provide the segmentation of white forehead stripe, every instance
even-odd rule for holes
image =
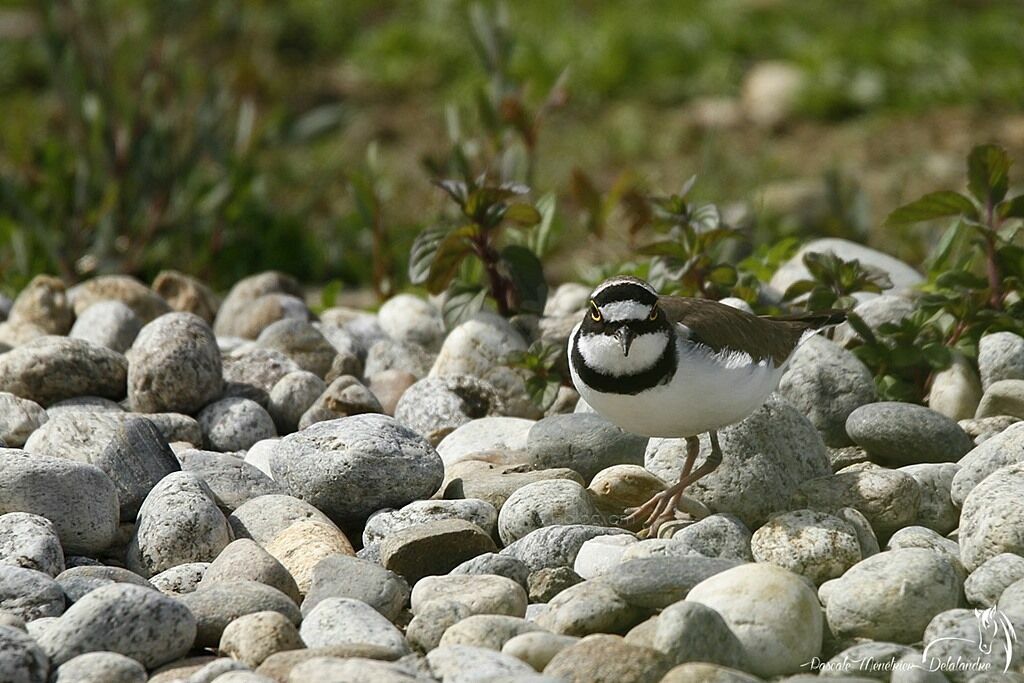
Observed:
[[[644,281],[637,278],[627,277],[616,277],[605,281],[596,288],[591,294],[591,298],[597,297],[603,291],[609,287],[626,284],[630,284],[641,287],[649,292],[653,295],[657,296],[657,291],[651,285]]]
[[[615,301],[600,306],[600,311],[604,319],[609,322],[614,322],[626,320],[644,320],[651,314],[651,307],[647,305],[634,301]]]

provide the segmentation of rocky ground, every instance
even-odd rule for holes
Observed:
[[[0,566],[0,681],[15,683],[470,681],[798,681],[821,674],[848,681],[1023,681],[1021,648],[1008,638],[1024,624],[1024,339],[1005,333],[988,336],[980,349],[980,374],[959,365],[936,378],[929,407],[879,402],[868,370],[842,344],[850,330],[803,345],[776,395],[753,416],[721,432],[724,464],[692,489],[687,506],[701,521],[666,524],[661,538],[642,540],[613,522],[676,477],[685,450],[681,441],[628,435],[594,414],[567,388],[545,415],[527,399],[523,376],[502,360],[537,336],[564,340],[586,300],[586,287],[565,284],[552,295],[545,317],[507,320],[484,314],[446,333],[435,306],[414,296],[397,296],[374,313],[338,307],[312,315],[293,279],[269,272],[240,281],[220,303],[202,283],[169,271],[148,287],[124,276],[99,277],[67,290],[57,279],[41,277],[0,306]],[[913,270],[876,253],[864,257],[888,268],[898,290],[860,305],[871,325],[905,315]]]

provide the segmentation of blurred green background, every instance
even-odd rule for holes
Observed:
[[[615,195],[628,186],[667,195],[697,173],[696,196],[716,202],[760,244],[788,235],[839,235],[861,239],[918,263],[935,237],[925,228],[891,234],[879,227],[888,211],[926,191],[962,184],[964,157],[973,145],[993,141],[1024,159],[1024,4],[1017,0],[886,0],[795,2],[776,0],[682,0],[480,3],[446,0],[397,2],[301,0],[284,2],[61,0],[33,3],[0,0],[0,289],[12,293],[39,272],[56,273],[71,282],[101,273],[126,272],[148,282],[163,268],[179,268],[223,290],[243,275],[272,267],[312,284],[387,292],[404,286],[407,252],[417,231],[443,219],[444,196],[430,181],[457,137],[486,168],[515,157],[527,160],[508,173],[557,198],[557,227],[545,266],[552,281],[579,276],[628,256],[628,237],[610,202],[603,239],[594,239],[594,193]],[[541,121],[522,117],[549,104]]]

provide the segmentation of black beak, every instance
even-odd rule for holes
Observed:
[[[616,332],[616,337],[620,343],[624,356],[628,356],[631,345],[635,337],[634,333],[628,326],[621,326]]]

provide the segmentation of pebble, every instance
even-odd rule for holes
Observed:
[[[622,534],[596,537],[587,541],[581,546],[574,562],[573,569],[582,579],[591,579],[602,575],[621,563],[624,552],[632,545],[637,543],[638,539],[632,535]]]
[[[896,466],[928,462],[955,462],[974,447],[973,441],[956,422],[946,416],[924,407],[901,402],[880,402],[862,406],[851,413],[846,424],[847,431],[853,441],[867,451],[872,460],[884,464]]]
[[[767,677],[798,672],[804,664],[820,654],[824,627],[824,621],[818,599],[810,583],[798,575],[770,564],[748,563],[716,574],[698,584],[688,593],[687,600],[703,604],[719,613],[742,644],[747,657],[745,670],[758,676]]]
[[[647,682],[656,683],[673,666],[668,656],[656,650],[629,644],[620,637],[611,635],[597,634],[588,636],[571,645],[560,650],[543,670],[545,675],[576,683],[621,683],[630,682],[643,683]]]
[[[0,355],[0,390],[36,402],[44,407],[62,400],[83,396],[95,396],[117,400],[125,396],[129,364],[125,357],[119,353],[83,340],[64,337],[42,336]]]
[[[223,376],[226,383],[224,395],[253,399],[263,405],[269,404],[269,394],[278,381],[290,373],[301,371],[300,367],[283,353],[257,347],[241,347],[222,358]]]
[[[275,383],[269,394],[267,409],[273,420],[278,434],[288,434],[296,431],[301,417],[327,389],[326,383],[319,377],[311,372],[301,370],[286,374]]]
[[[921,493],[916,522],[941,534],[947,534],[955,529],[959,522],[959,511],[951,497],[951,489],[956,476],[961,467],[951,463],[924,463],[902,467],[898,470],[913,476],[917,482]]]
[[[805,577],[816,585],[840,576],[862,559],[861,550],[856,531],[851,525],[835,516],[810,510],[798,510],[775,515],[753,534],[751,545],[754,560],[773,564]]]
[[[790,503],[791,509],[810,509],[833,513],[844,507],[851,507],[862,513],[878,536],[887,537],[902,527],[912,524],[916,520],[921,498],[921,491],[916,479],[905,472],[877,467],[871,467],[804,481],[794,492]]]
[[[555,480],[572,480],[582,485],[583,481],[579,474],[569,468],[530,470],[526,466],[510,464],[495,464],[478,460],[468,460],[446,467],[447,482],[444,486],[443,496],[447,499],[481,499],[499,510],[514,491],[528,484],[540,481]]]
[[[19,449],[0,449],[0,514],[12,512],[28,512],[51,520],[61,541],[64,552],[95,556],[112,544],[118,531],[119,514],[117,493],[111,480],[97,467],[57,457],[29,454]]]
[[[746,656],[743,644],[720,614],[715,610],[700,602],[681,600],[665,608],[658,616],[651,645],[659,651],[665,653],[674,665],[695,661],[712,663],[735,668],[744,668]]]
[[[100,588],[90,593],[71,606],[55,624],[48,628],[40,640],[40,645],[55,664],[59,665],[81,654],[100,651],[113,652],[130,657],[150,669],[182,657],[190,650],[196,635],[196,620],[185,605],[156,591],[136,585],[119,583]]]
[[[603,579],[620,598],[635,606],[653,609],[661,609],[685,598],[696,585],[717,574],[740,565],[739,561],[722,558],[710,558],[697,555],[683,557],[665,556],[630,559],[611,569]]]
[[[872,375],[866,366],[855,355],[838,344],[818,335],[809,338],[795,350],[788,363],[788,368],[779,385],[778,393],[805,415],[819,432],[827,447],[849,446],[852,442],[846,431],[847,418],[855,409],[878,400]]]
[[[614,534],[630,534],[625,530],[594,525],[572,524],[542,527],[530,533],[502,549],[501,554],[513,557],[522,561],[532,572],[542,568],[569,567],[573,566],[581,546],[587,541],[595,537]]]
[[[217,582],[232,582],[240,579],[260,582],[278,589],[298,604],[301,599],[299,591],[294,579],[285,567],[259,545],[250,539],[238,539],[228,544],[217,556],[206,570],[196,590],[201,590]]]
[[[174,596],[194,592],[211,564],[210,562],[191,562],[174,566],[150,577],[149,582],[158,590],[167,595]]]
[[[528,567],[521,561],[515,558],[495,553],[483,553],[460,564],[451,570],[450,574],[482,575],[494,575],[506,577],[515,581],[527,589],[530,575]]]
[[[762,683],[763,679],[750,675],[738,670],[702,662],[691,662],[671,668],[662,679],[660,683]],[[793,679],[782,679],[788,681]]]
[[[397,622],[410,598],[410,586],[401,576],[374,563],[359,558],[340,555],[324,557],[313,568],[311,585],[301,607],[303,615],[307,615],[322,601],[329,598],[344,598],[358,600],[372,607],[391,622]]]
[[[484,553],[495,552],[497,548],[492,538],[473,523],[460,519],[447,519],[427,522],[391,533],[380,543],[380,560],[384,567],[402,576],[412,585],[424,577],[447,573],[463,562]]]
[[[22,447],[31,434],[47,421],[48,417],[46,410],[33,401],[21,398],[10,393],[0,392],[0,440],[10,448]]]
[[[398,510],[385,509],[374,513],[369,517],[364,528],[362,538],[364,546],[381,542],[387,535],[400,530],[428,522],[447,519],[460,519],[473,523],[490,536],[494,536],[497,532],[498,514],[493,505],[480,499],[466,498],[450,500],[422,500],[414,501]]]
[[[237,538],[251,538],[264,547],[282,532],[297,522],[310,520],[333,526],[329,518],[309,503],[289,495],[279,494],[271,494],[253,498],[234,510],[228,518],[233,534]]]
[[[0,352],[6,352],[16,347],[24,345],[32,341],[46,336],[45,330],[34,324],[25,322],[20,323],[4,322],[0,322]]]
[[[214,330],[218,337],[228,337],[232,336],[255,339],[261,330],[275,320],[286,316],[307,319],[308,312],[301,300],[302,292],[301,286],[292,277],[276,271],[267,271],[241,279],[233,286],[219,308],[214,324]]]
[[[17,566],[42,572],[54,577],[64,571],[65,567],[64,553],[55,527],[49,519],[34,514],[21,512],[11,512],[0,516],[0,564]]]
[[[129,361],[128,380],[129,401],[134,410],[142,412],[176,412],[192,414],[220,396],[224,388],[221,357],[212,331],[207,322],[192,313],[170,313],[148,324],[140,331],[127,355]]]
[[[220,640],[218,648],[219,653],[230,657],[251,668],[256,668],[269,657],[277,652],[301,649],[306,647],[297,628],[286,616],[274,611],[264,611],[244,615],[234,620],[226,626]]]
[[[1020,623],[1024,620],[1024,580],[1017,580],[1011,584],[1002,592],[996,605],[998,611],[1009,617],[1012,622],[1016,625],[1015,628],[1019,628]]]
[[[898,294],[900,290],[912,288],[924,281],[923,277],[909,265],[881,251],[842,238],[818,238],[805,243],[791,258],[778,269],[772,277],[769,286],[776,291],[783,292],[795,281],[807,279],[810,275],[802,259],[807,252],[824,253],[831,252],[846,260],[858,259],[861,264],[878,267],[888,274],[893,285],[892,294]]]
[[[144,499],[165,476],[179,470],[180,466],[164,437],[150,420],[118,413],[71,412],[54,417],[34,433],[25,444],[25,450],[32,453],[61,457],[84,462],[97,466],[110,478],[117,490],[121,521],[134,520]]]
[[[246,464],[253,466],[272,480],[272,473],[269,462],[270,454],[276,447],[280,439],[278,438],[260,440],[248,449],[245,453],[243,460]]]
[[[579,637],[554,634],[542,631],[533,631],[515,636],[507,641],[501,648],[501,652],[521,660],[528,664],[537,671],[542,671],[549,662],[562,650],[580,641]]]
[[[46,617],[57,617],[65,611],[65,596],[62,588],[51,576],[42,572],[13,565],[0,565],[0,610],[12,613],[27,622]]]
[[[1005,331],[987,334],[982,336],[978,344],[978,356],[977,361],[983,389],[987,391],[995,382],[1006,380],[1024,380],[1024,338],[1012,332]]]
[[[672,539],[686,545],[702,555],[709,557],[731,559],[742,561],[752,561],[751,547],[752,531],[737,517],[728,513],[719,513],[704,518],[679,530],[672,535]]]
[[[408,654],[411,650],[401,632],[374,608],[359,600],[349,598],[331,597],[322,600],[304,617],[300,629],[300,634],[303,641],[308,647],[319,647],[332,645],[364,643],[379,646],[394,654],[395,658]]]
[[[454,598],[445,598],[431,601],[419,609],[417,614],[411,619],[406,629],[406,637],[408,642],[419,651],[428,652],[438,647],[445,631],[454,624],[474,614],[470,607]]]
[[[1024,422],[1017,422],[1007,427],[1001,432],[993,436],[974,448],[959,461],[959,468],[951,483],[951,500],[958,506],[962,506],[969,493],[986,478],[997,470],[1007,465],[1024,462]]]
[[[970,573],[964,584],[964,590],[967,601],[971,604],[983,608],[987,608],[997,604],[999,597],[1008,586],[1024,578],[1024,557],[1011,553],[1001,553],[992,557],[981,564]]]
[[[316,424],[302,431],[284,437],[271,455],[271,466],[275,480],[287,487],[293,494],[309,502],[335,520],[363,520],[376,510],[387,507],[399,507],[415,500],[431,496],[442,485],[444,465],[434,449],[421,437],[384,415],[357,415]]]
[[[262,348],[279,351],[289,357],[301,368],[323,378],[330,370],[337,352],[334,346],[308,321],[295,318],[284,318],[270,324],[261,331],[257,338],[257,345]]]
[[[1024,380],[1018,379],[1008,379],[995,382],[987,388],[979,404],[974,418],[980,418],[1007,415],[1024,420]]]
[[[370,390],[354,377],[346,374],[332,380],[325,390],[301,416],[298,423],[298,429],[303,430],[314,423],[368,413],[383,413],[383,408]]]
[[[105,347],[122,354],[129,350],[144,324],[129,307],[119,301],[101,301],[90,306],[78,317],[67,336],[84,340],[96,345]]]
[[[45,334],[66,335],[72,327],[74,315],[64,284],[60,279],[49,275],[37,275],[21,290],[13,302],[7,318],[11,324],[32,324],[43,330]]]
[[[426,576],[414,585],[411,595],[411,611],[418,616],[430,603],[452,601],[464,604],[469,610],[469,614],[495,614],[518,617],[526,615],[527,599],[526,591],[515,581],[501,576],[479,575]]]
[[[714,511],[723,510],[735,515],[750,528],[758,528],[772,513],[794,509],[789,506],[789,496],[802,482],[829,474],[831,467],[824,443],[811,422],[783,399],[773,396],[758,410],[740,423],[719,430],[718,435],[724,455],[723,461],[716,470],[687,489],[688,494]],[[685,439],[651,439],[645,457],[645,467],[665,481],[675,481],[685,458],[686,448]],[[701,436],[701,450],[697,460],[698,467],[710,452],[710,443],[706,434]]]
[[[1014,424],[1021,421],[1019,418],[1006,415],[974,419],[973,417],[969,419],[960,420],[958,424],[969,434],[977,445],[978,445],[999,434]]]
[[[961,558],[968,571],[973,571],[985,561],[1004,552],[1024,554],[1024,512],[1019,503],[1024,497],[1024,462],[1003,467],[995,471],[970,491],[963,503],[959,531]]]
[[[54,578],[61,586],[68,601],[72,603],[77,601],[90,592],[98,588],[115,583],[128,583],[148,588],[155,589],[153,584],[135,573],[121,567],[100,565],[95,567],[87,565],[68,568]]]
[[[540,627],[522,618],[503,615],[479,614],[469,616],[448,627],[439,641],[439,647],[455,645],[468,645],[501,651],[505,643],[514,637],[524,633],[541,631]]]
[[[199,412],[198,419],[204,435],[204,446],[212,450],[225,452],[246,450],[258,441],[277,436],[273,420],[270,415],[260,404],[245,398],[230,397],[218,400],[208,405]]]
[[[464,460],[471,460],[477,453],[493,451],[525,451],[529,432],[536,421],[517,417],[492,416],[475,419],[460,426],[443,438],[437,446],[437,450],[447,468]]]
[[[301,613],[295,603],[286,595],[275,588],[255,581],[238,580],[233,582],[218,582],[190,593],[183,594],[176,599],[195,616],[197,627],[195,645],[199,647],[216,647],[227,625],[243,615],[272,610],[283,615],[297,626],[301,620]]]
[[[449,375],[441,377],[428,377],[420,380],[405,390],[395,407],[395,419],[425,437],[435,447],[447,436],[461,426],[473,420],[502,413],[504,407],[494,388],[486,382],[470,376],[460,375]]]
[[[957,421],[973,418],[983,395],[982,385],[977,372],[969,361],[957,353],[951,366],[937,373],[933,376],[928,398],[928,408]]]
[[[12,683],[48,683],[51,669],[49,658],[32,637],[21,630],[0,624],[0,679]]]
[[[195,278],[183,273],[173,270],[162,270],[155,278],[152,285],[154,292],[166,301],[173,310],[194,313],[212,325],[219,306],[219,300],[209,287]]]
[[[873,332],[878,333],[882,325],[889,323],[898,324],[912,315],[916,309],[914,300],[906,296],[887,294],[881,294],[857,303],[853,310]],[[861,340],[860,335],[852,329],[848,323],[844,323],[836,328],[835,339],[845,347],[851,342]]]
[[[508,676],[534,674],[534,670],[528,665],[516,658],[490,649],[463,645],[454,645],[431,650],[427,655],[427,661],[434,676],[446,683],[480,683],[484,681],[491,681],[498,683],[501,677]]]
[[[345,534],[332,523],[311,519],[296,522],[275,536],[266,546],[266,550],[286,567],[295,580],[301,593],[306,593],[312,584],[313,571],[316,565],[324,558],[336,555],[353,556],[355,551]]]
[[[570,587],[581,583],[584,579],[571,568],[560,566],[558,567],[545,567],[529,573],[527,580],[527,587],[529,599],[531,604],[548,602],[560,593]]]
[[[626,432],[596,414],[562,414],[544,418],[530,428],[526,448],[530,466],[547,468],[566,467],[577,471],[587,483],[601,470],[616,464],[643,464],[648,438]]]
[[[575,524],[602,524],[604,520],[590,499],[587,490],[578,483],[570,480],[548,480],[527,484],[513,492],[502,506],[498,516],[498,533],[503,544],[508,545],[524,537],[536,529],[548,526]]]
[[[396,664],[363,658],[351,657],[342,658],[336,657],[316,657],[305,660],[293,667],[287,680],[290,683],[302,683],[308,681],[364,681],[376,683],[422,683],[425,679],[417,677]]]
[[[140,508],[137,521],[126,556],[126,564],[128,568],[146,578],[182,563],[212,561],[231,540],[231,531],[226,519],[214,501],[209,487],[194,474],[187,472],[176,472],[167,476],[151,490]]]
[[[599,633],[623,634],[649,616],[649,611],[626,602],[604,581],[596,579],[579,583],[560,592],[547,603],[547,609],[536,618],[536,623],[543,628],[558,634],[581,636]]]
[[[622,516],[626,508],[638,507],[667,487],[661,479],[640,466],[627,465],[614,465],[598,472],[590,482],[588,490],[594,503],[606,518]]]
[[[387,301],[379,308],[377,316],[381,329],[393,339],[431,349],[439,349],[445,335],[444,324],[439,310],[432,304],[418,297],[406,294],[398,294]]]
[[[255,497],[280,493],[280,487],[268,476],[258,469],[235,455],[188,448],[178,452],[177,457],[183,470],[195,474],[210,488],[215,502],[225,511],[232,511]]]
[[[375,374],[370,377],[368,387],[380,403],[385,414],[395,416],[398,404],[405,393],[418,379],[413,375],[400,369],[388,369]]]
[[[961,583],[965,581],[968,574],[960,560],[960,548],[956,541],[945,537],[925,527],[919,526],[911,526],[900,530],[892,536],[886,546],[887,550],[903,548],[924,548],[941,554],[946,558],[957,573]]]
[[[389,339],[382,339],[372,344],[366,354],[366,359],[363,374],[368,378],[372,379],[388,371],[398,371],[410,374],[417,380],[423,379],[428,375],[436,357],[435,354],[420,346],[408,343],[404,343]]]
[[[429,376],[467,375],[476,377],[492,385],[505,406],[508,416],[534,418],[540,417],[540,411],[528,397],[525,382],[525,371],[507,366],[506,361],[510,354],[527,350],[526,340],[504,319],[494,314],[481,313],[450,331],[443,343]]]
[[[929,621],[938,613],[958,606],[962,594],[960,578],[952,563],[943,554],[922,548],[903,548],[883,552],[865,559],[853,567],[841,577],[823,585],[820,592],[826,604],[826,615],[830,629],[839,638],[866,638],[907,644],[919,641]]]
[[[72,658],[59,667],[54,683],[145,683],[148,679],[146,669],[135,659],[113,652],[89,652]]]
[[[74,308],[75,315],[80,315],[97,302],[108,300],[120,301],[132,309],[139,318],[146,323],[171,311],[169,304],[149,288],[134,278],[124,275],[103,275],[94,277],[71,288],[68,293]]]

